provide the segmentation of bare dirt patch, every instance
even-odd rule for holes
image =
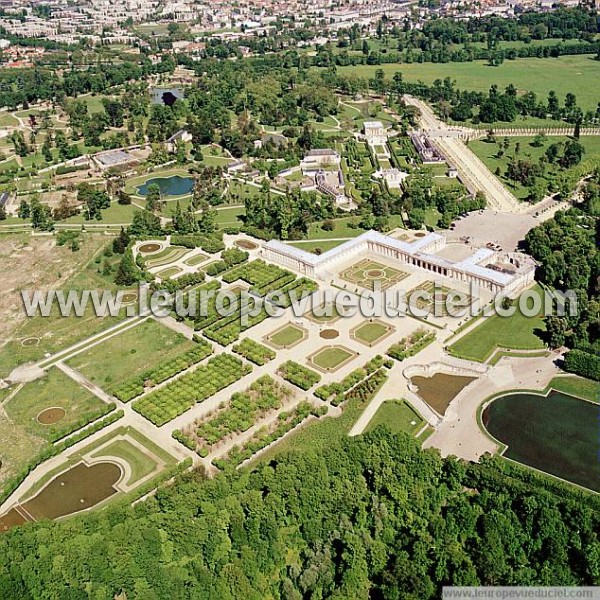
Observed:
[[[253,250],[259,247],[256,243],[247,240],[241,239],[243,240],[238,240],[234,242],[234,246],[235,245],[240,248],[246,250]]]
[[[156,252],[161,249],[161,245],[157,243],[146,243],[148,244],[144,244],[139,247],[139,252],[143,254],[153,253]]]
[[[51,425],[56,423],[63,419],[66,415],[65,409],[58,407],[52,407],[44,410],[37,415],[37,420],[40,424],[45,425]]]
[[[73,252],[66,246],[60,247],[56,245],[54,237],[34,237],[28,234],[13,234],[0,237],[0,279],[2,283],[0,290],[0,347],[11,340],[17,327],[26,319],[21,296],[21,290],[51,289],[49,288],[61,289],[70,277],[76,272],[81,270],[108,241],[104,236],[86,235],[78,252]]]
[[[335,339],[339,336],[339,332],[337,330],[331,329],[326,329],[320,332],[320,337],[324,339]]]

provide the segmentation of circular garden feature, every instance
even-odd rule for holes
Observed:
[[[29,347],[38,345],[40,341],[40,339],[36,337],[32,337],[22,340],[22,346]]]
[[[246,250],[254,250],[258,248],[258,244],[255,243],[248,240],[242,239],[234,242],[234,245],[238,247],[239,248]]]
[[[144,254],[148,254],[157,252],[162,248],[161,244],[154,242],[150,242],[152,243],[146,243],[141,245],[138,249],[140,253]]]
[[[66,410],[60,407],[51,407],[44,410],[37,415],[37,420],[40,424],[45,425],[52,425],[62,420],[66,415]]]
[[[135,302],[137,300],[138,296],[137,292],[127,292],[123,294],[122,299],[122,303],[127,304],[131,304]]]
[[[375,290],[378,285],[381,290],[386,290],[410,275],[406,272],[395,268],[369,259],[363,259],[350,267],[339,273],[340,278],[347,282],[357,285],[365,289]]]
[[[320,332],[320,337],[324,339],[335,339],[339,336],[339,332],[337,330],[333,329],[326,329]]]

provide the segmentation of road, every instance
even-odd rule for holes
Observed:
[[[411,96],[404,96],[405,102],[419,109],[422,128],[446,159],[449,164],[458,170],[461,180],[472,193],[480,191],[485,194],[489,207],[502,212],[523,213],[529,208],[527,204],[522,203],[511,193],[504,186],[489,170],[485,164],[467,147],[460,137],[469,138],[469,130],[458,127],[450,127],[437,118],[430,106],[424,102]]]

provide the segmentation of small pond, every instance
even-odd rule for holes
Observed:
[[[84,463],[79,463],[56,477],[35,496],[23,504],[23,508],[37,520],[45,518],[53,519],[87,509],[110,497],[118,491],[114,486],[121,477],[121,468],[113,463],[101,462],[89,466]]]
[[[155,184],[159,186],[162,196],[179,196],[189,194],[193,191],[194,185],[194,180],[189,177],[183,177],[178,175],[165,178],[153,178],[149,179],[142,185],[137,188],[138,195],[147,196],[149,186]]]
[[[552,391],[547,397],[530,393],[514,393],[497,398],[483,410],[482,419],[484,425],[491,435],[508,447],[504,454],[508,458],[552,474],[572,482],[600,492],[599,452],[600,448],[600,406],[558,392]]]

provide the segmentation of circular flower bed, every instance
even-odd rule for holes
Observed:
[[[153,253],[158,251],[160,250],[162,246],[160,244],[156,243],[148,243],[141,245],[139,248],[139,252],[143,254]]]
[[[51,425],[56,423],[62,420],[65,416],[66,412],[63,408],[59,407],[52,407],[44,410],[38,414],[37,419],[38,422],[43,425]]]
[[[238,240],[234,242],[234,245],[238,247],[239,248],[246,250],[254,250],[258,248],[258,244],[255,243],[247,240],[241,239],[243,240]]]
[[[320,337],[324,339],[334,339],[338,337],[340,333],[336,330],[332,329],[326,329],[320,332]]]

